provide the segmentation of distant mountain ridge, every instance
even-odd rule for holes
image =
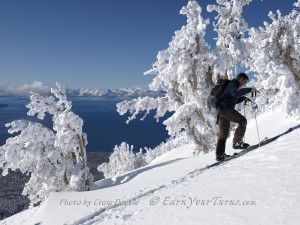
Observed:
[[[110,99],[130,99],[147,96],[156,98],[157,97],[166,95],[164,91],[153,91],[148,89],[138,88],[126,88],[112,89],[100,88],[98,89],[70,89],[68,92],[70,96],[94,97],[100,97]]]
[[[82,88],[80,89],[68,89],[68,95],[71,97],[97,97],[107,99],[132,99],[140,97],[144,97],[147,96],[155,98],[160,96],[164,96],[166,92],[162,91],[163,90],[158,91],[154,91],[144,88],[125,88],[109,89],[105,88],[91,89]],[[43,95],[47,95],[50,91],[50,87],[45,85],[43,87],[35,88],[27,88],[24,90],[21,88],[4,88],[0,86],[0,96],[7,97],[14,97],[18,96],[23,98],[24,96],[29,97],[31,91]],[[4,107],[7,105],[0,105],[0,107]]]

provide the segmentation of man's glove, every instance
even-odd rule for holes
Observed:
[[[251,98],[245,97],[245,102],[252,102],[252,100],[250,99]]]
[[[246,106],[247,102],[252,102],[252,100],[250,98],[246,97],[245,98],[244,103]]]

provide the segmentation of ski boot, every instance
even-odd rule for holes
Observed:
[[[235,149],[245,149],[249,147],[250,145],[247,143],[242,142],[244,141],[240,141],[232,144],[234,145],[232,146],[234,150]]]

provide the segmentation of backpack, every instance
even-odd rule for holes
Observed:
[[[217,82],[217,84],[213,86],[213,87],[210,92],[210,95],[208,97],[206,102],[208,107],[213,108],[218,108],[220,106],[220,102],[221,98],[223,92],[231,80],[225,79],[220,78]]]

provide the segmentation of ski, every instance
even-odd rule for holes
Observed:
[[[246,154],[251,151],[255,150],[255,149],[259,148],[259,147],[269,143],[270,142],[268,138],[266,137],[259,143],[255,145],[252,145],[247,148],[242,150],[243,151],[233,153],[233,154],[228,156],[225,160],[219,161],[216,162],[212,164],[207,166],[205,169],[208,169],[219,165],[227,162],[233,159],[237,158]]]
[[[300,125],[297,125],[297,126],[290,128],[286,131],[285,132],[271,138],[270,139],[266,137],[267,138],[265,138],[257,144],[249,146],[249,147],[237,153],[235,153],[231,155],[224,160],[222,161],[218,161],[212,164],[205,166],[207,167],[202,168],[202,170],[205,170],[210,168],[215,167],[222,164],[227,162],[233,159],[237,158],[246,154],[251,151],[258,149],[258,148],[276,140],[280,137],[285,135],[291,132],[295,129],[300,128]]]
[[[262,146],[269,143],[270,142],[270,138],[269,140],[266,136],[264,139],[257,144],[253,145],[250,145],[248,148],[244,149],[241,151],[235,154],[239,155],[243,155],[249,152],[250,151],[254,150],[260,147],[261,146]]]

